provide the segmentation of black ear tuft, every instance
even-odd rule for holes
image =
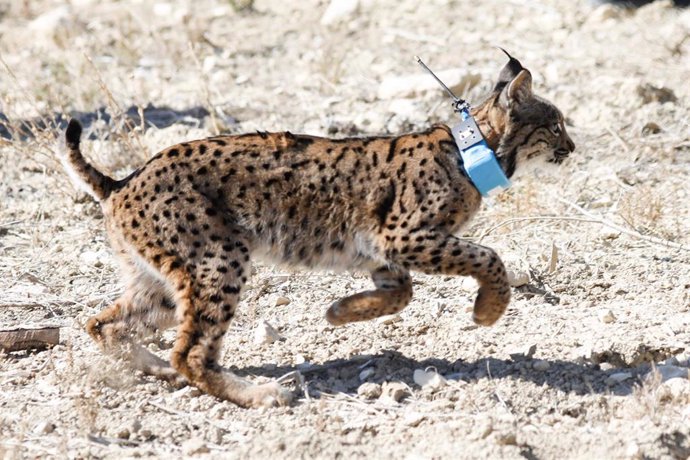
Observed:
[[[518,75],[524,69],[522,65],[518,60],[513,57],[503,48],[499,47],[500,50],[509,58],[509,62],[504,66],[499,75],[498,80],[494,88],[495,91],[500,91]]]
[[[66,143],[70,146],[78,147],[80,142],[80,138],[82,133],[82,127],[78,120],[74,119],[71,119],[68,125],[65,133]]]

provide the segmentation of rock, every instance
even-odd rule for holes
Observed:
[[[434,90],[438,91],[442,91],[438,84],[431,76],[426,73],[419,73],[414,75],[394,76],[384,78],[379,85],[377,93],[378,98],[384,100],[396,98],[411,98],[425,92]],[[456,68],[436,72],[440,79],[454,92],[459,95],[463,94],[469,89],[475,86],[480,82],[481,78],[479,74],[468,72],[466,69]]]
[[[598,312],[598,319],[603,323],[607,324],[612,323],[616,321],[616,318],[612,311],[608,309],[603,309]]]
[[[182,443],[182,450],[183,454],[189,456],[193,455],[197,455],[207,453],[210,451],[203,439],[197,438],[192,438]]]
[[[33,429],[33,433],[39,435],[49,434],[53,432],[54,432],[55,428],[56,428],[54,424],[48,421],[41,421],[35,425]]]
[[[587,18],[588,22],[598,23],[605,22],[609,20],[616,19],[620,17],[621,13],[621,9],[611,4],[603,4],[591,12]]]
[[[382,389],[381,385],[376,383],[370,382],[365,382],[359,386],[357,391],[358,395],[363,397],[367,399],[375,399],[380,397],[382,393]]]
[[[608,386],[613,386],[617,384],[621,383],[631,378],[632,378],[632,374],[628,372],[620,372],[612,374],[606,379],[605,384]]]
[[[130,430],[127,428],[123,428],[119,430],[117,434],[117,438],[122,439],[129,439],[131,435]]]
[[[548,361],[542,360],[537,360],[531,365],[534,370],[542,372],[547,370],[550,368],[550,364]]]
[[[662,382],[672,379],[677,378],[689,379],[689,369],[682,367],[670,365],[663,365],[656,368],[661,377]]]
[[[424,389],[430,389],[435,391],[447,384],[447,380],[440,374],[433,370],[428,370],[416,369],[413,374],[413,379],[415,383]]]
[[[258,345],[269,344],[281,339],[281,337],[277,331],[266,321],[261,321],[257,326],[254,333],[254,343]]]
[[[376,319],[376,324],[383,325],[388,325],[402,320],[402,319],[398,313],[395,314],[382,316]]]
[[[674,399],[690,399],[690,380],[686,377],[678,377],[674,378],[671,378],[663,382],[663,386],[668,392],[670,396]]]
[[[532,344],[523,346],[513,351],[509,355],[513,361],[518,361],[532,358],[535,353],[537,348],[536,344]]]
[[[500,433],[496,435],[495,439],[497,444],[502,445],[508,446],[511,445],[517,445],[517,439],[516,434],[511,432],[512,433]]]
[[[426,419],[426,415],[416,412],[410,412],[406,413],[403,419],[403,423],[408,426],[413,427],[417,427],[422,421]]]
[[[406,397],[410,395],[409,388],[404,384],[400,382],[385,382],[381,389],[381,394],[379,399],[383,401],[398,403]]]
[[[307,361],[306,357],[302,354],[296,354],[294,357],[293,361],[295,365],[302,365],[306,363]]]
[[[361,381],[365,381],[370,377],[375,374],[375,369],[371,367],[368,367],[364,369],[359,373],[359,380]]]
[[[502,258],[505,266],[509,284],[513,287],[519,287],[528,284],[530,281],[529,264],[521,258],[511,254],[507,254]]]
[[[97,268],[102,267],[109,256],[108,252],[106,250],[92,251],[88,250],[80,253],[80,258],[84,264]]]
[[[647,122],[643,127],[641,131],[642,135],[644,136],[661,133],[662,129],[657,123],[653,122]]]
[[[359,0],[332,0],[326,9],[320,20],[322,25],[331,25],[340,22],[345,19],[352,16],[356,12],[359,7]]]
[[[648,83],[639,85],[636,89],[637,94],[642,100],[643,104],[646,104],[654,102],[662,103],[669,102],[677,102],[677,97],[671,89],[664,87],[657,87]]]
[[[292,301],[286,297],[281,296],[277,296],[274,300],[274,305],[276,306],[280,306],[287,305]]]
[[[642,452],[639,445],[634,442],[632,442],[627,445],[625,452],[625,458],[633,460],[635,460],[643,458]]]

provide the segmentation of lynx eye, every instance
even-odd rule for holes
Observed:
[[[556,135],[559,135],[561,132],[561,128],[560,123],[554,123],[550,128],[551,132]]]

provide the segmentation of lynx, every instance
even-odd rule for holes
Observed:
[[[115,181],[86,162],[80,150],[81,124],[72,119],[65,133],[67,149],[63,159],[69,173],[101,204],[111,245],[121,266],[125,291],[113,304],[89,320],[85,329],[103,349],[129,358],[136,369],[176,383],[189,383],[212,395],[246,407],[287,405],[293,394],[276,382],[256,385],[219,367],[218,359],[222,341],[249,277],[251,259],[261,258],[305,268],[362,270],[370,272],[375,289],[350,295],[330,305],[325,320],[336,326],[402,311],[414,295],[410,271],[474,277],[480,284],[473,311],[473,321],[488,327],[502,316],[512,296],[503,263],[494,250],[454,236],[480,207],[481,196],[459,163],[458,147],[448,126],[438,124],[424,131],[397,136],[332,139],[281,132],[220,136],[178,144],[161,151],[128,177]],[[471,112],[507,178],[531,159],[542,158],[558,164],[576,148],[566,131],[562,114],[553,104],[533,94],[531,73],[511,57],[489,96]],[[176,326],[177,333],[169,364],[137,343],[138,336]]]

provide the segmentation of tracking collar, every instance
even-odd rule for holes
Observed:
[[[481,195],[486,197],[496,194],[510,186],[510,182],[499,164],[494,152],[490,149],[469,110],[471,106],[465,101],[457,97],[426,65],[419,57],[415,56],[417,61],[441,86],[452,97],[454,111],[460,115],[461,121],[450,130],[459,149],[458,157],[458,163],[462,172],[471,182]]]
[[[510,186],[510,182],[501,167],[494,152],[488,146],[474,119],[469,112],[466,102],[463,106],[456,105],[456,110],[462,119],[450,130],[458,147],[458,162],[460,167],[483,197],[491,196],[499,193]]]

